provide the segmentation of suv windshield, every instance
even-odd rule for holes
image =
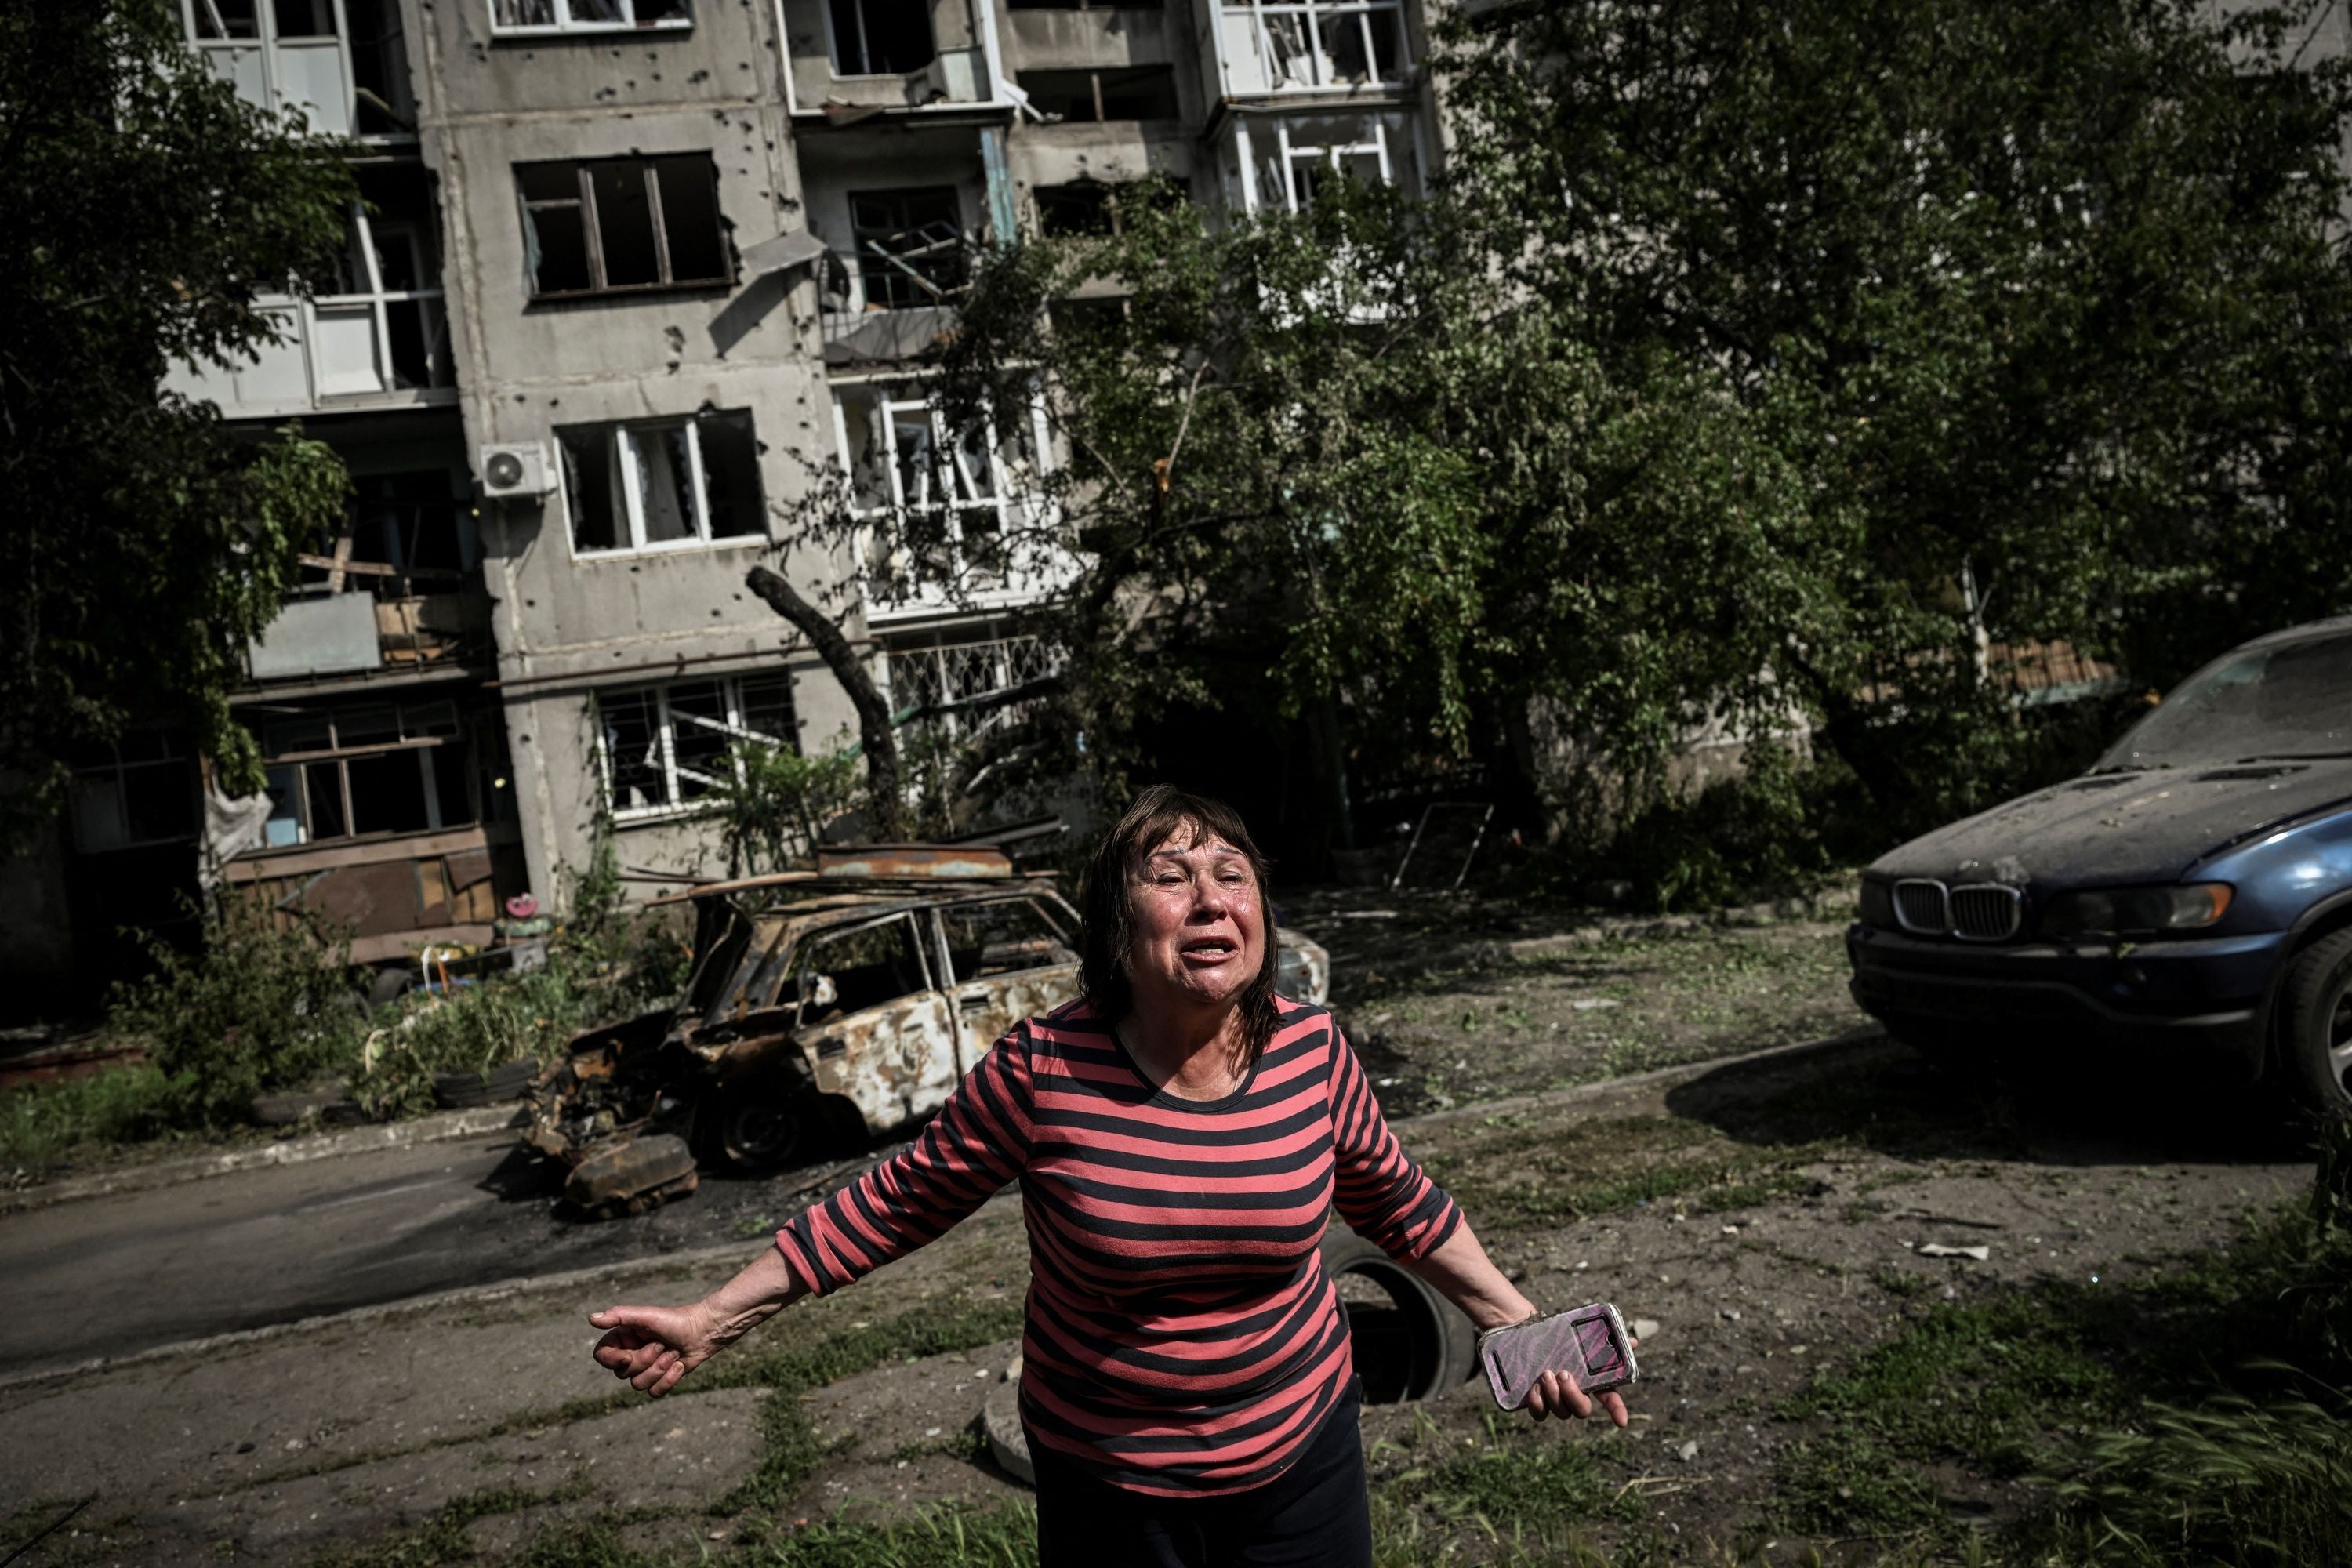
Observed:
[[[2102,758],[2095,771],[2198,765],[2257,759],[2352,755],[2352,635],[2298,641],[2227,656],[2191,677],[2136,726]]]

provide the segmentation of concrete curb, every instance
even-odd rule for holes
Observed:
[[[0,1215],[75,1200],[143,1191],[244,1171],[412,1146],[422,1143],[464,1138],[524,1125],[528,1113],[518,1101],[437,1113],[406,1121],[355,1127],[215,1153],[137,1165],[0,1194]]]
[[[0,1374],[0,1392],[273,1341],[296,1335],[545,1292],[556,1291],[681,1267],[748,1259],[754,1254],[751,1239],[453,1289],[260,1327],[157,1346],[120,1357],[98,1357],[62,1366]],[[1863,1026],[1830,1037],[1723,1058],[1686,1063],[1535,1094],[1484,1101],[1396,1121],[1399,1129],[1438,1124],[1536,1106],[1559,1106],[1664,1081],[1700,1078],[1715,1070],[1800,1057],[1886,1038],[1877,1026]],[[793,1195],[811,1195],[833,1186],[863,1161],[835,1166]],[[1019,1202],[1017,1185],[990,1202]]]

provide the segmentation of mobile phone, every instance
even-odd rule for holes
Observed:
[[[1479,1356],[1497,1405],[1508,1411],[1522,1408],[1540,1375],[1547,1371],[1563,1371],[1582,1393],[1596,1394],[1630,1385],[1639,1375],[1633,1346],[1618,1310],[1609,1303],[1596,1303],[1486,1332],[1479,1341]]]

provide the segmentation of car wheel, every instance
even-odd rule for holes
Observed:
[[[694,1129],[698,1155],[704,1162],[740,1174],[762,1174],[791,1163],[801,1155],[810,1140],[807,1111],[795,1094],[763,1084],[730,1086],[706,1093],[696,1108]]]
[[[2338,931],[2311,945],[2296,957],[2287,984],[2284,1046],[2290,1073],[2315,1108],[2337,1116],[2352,1116],[2352,931]]]

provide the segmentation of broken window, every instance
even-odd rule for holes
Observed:
[[[1028,900],[1010,900],[976,905],[950,906],[939,910],[955,984],[962,984],[992,976],[1078,962],[1076,955],[1065,945],[1060,933]]]
[[[1237,170],[1230,163],[1227,171],[1242,179],[1244,210],[1305,211],[1332,181],[1347,179],[1370,187],[1403,184],[1412,189],[1417,165],[1411,137],[1398,116],[1376,115],[1359,118],[1325,116],[1280,119],[1242,125],[1237,131]]]
[[[329,712],[292,712],[271,717],[261,729],[271,807],[263,833],[266,847],[279,847],[341,838],[424,832],[472,825],[483,817],[477,801],[472,742],[450,701],[373,705]]]
[[[531,295],[542,299],[732,282],[731,268],[717,202],[715,168],[708,154],[694,153],[646,158],[516,164]]]
[[[953,187],[852,193],[848,201],[866,309],[902,309],[940,303],[961,289],[966,279],[966,247],[960,225],[960,204]]]
[[[403,579],[417,582],[419,591],[444,591],[473,568],[476,542],[469,509],[458,504],[446,468],[353,476],[354,502],[349,524],[349,548],[337,540],[334,547],[352,561],[386,566],[391,573],[370,574],[384,593],[410,592]]]
[[[793,985],[800,1005],[799,1021],[803,1026],[879,1005],[929,988],[929,978],[917,939],[913,917],[901,914],[851,930],[819,932],[804,940],[793,958]]]
[[[691,0],[492,0],[493,30],[499,33],[594,32],[635,28],[691,26]]]
[[[1132,9],[1161,9],[1165,0],[1009,0],[1009,9],[1086,11],[1089,10]]]
[[[434,219],[436,205],[427,174],[414,168],[370,172],[367,199],[355,206],[331,292],[322,292],[310,302],[310,342],[316,394],[321,397],[427,390],[454,384]]]
[[[706,413],[688,418],[558,428],[575,554],[695,546],[727,538],[765,536],[756,445],[748,411]]]
[[[600,756],[607,801],[617,815],[650,815],[676,809],[707,795],[734,775],[736,749],[748,743],[798,751],[798,728],[788,672],[772,672],[599,692],[595,700]]]
[[[1363,86],[1401,81],[1410,62],[1401,6],[1396,4],[1298,4],[1255,0],[1238,5],[1229,2],[1223,6],[1222,39],[1228,89],[1243,94]]]
[[[826,0],[834,72],[837,76],[904,75],[929,67],[936,54],[928,0]]]
[[[872,520],[873,586],[891,597],[940,591],[952,584],[996,588],[1004,582],[1008,495],[1021,472],[1034,472],[1034,436],[1024,430],[1003,441],[987,424],[952,432],[933,399],[917,390],[868,387],[845,388],[835,397],[841,459],[852,480],[853,502],[860,516]]]
[[[1015,691],[1051,674],[1055,667],[1051,648],[1038,636],[1008,631],[993,637],[950,640],[894,637],[888,646],[887,672],[891,706],[902,711],[913,710],[916,723],[950,737],[970,737],[1002,723],[1027,710],[1028,703],[1002,700],[1002,694]]]
[[[1165,65],[1108,70],[1045,70],[1018,72],[1017,83],[1036,110],[1050,119],[1074,122],[1092,122],[1175,119],[1180,117],[1173,69]]]
[[[112,743],[91,746],[76,758],[68,796],[75,848],[84,854],[193,840],[198,835],[198,777],[194,755],[183,738],[163,731],[132,731]]]
[[[1183,186],[1169,179],[1115,184],[1083,178],[1065,184],[1033,186],[1031,194],[1037,208],[1039,233],[1048,237],[1106,236],[1123,233],[1126,220],[1122,215],[1137,212],[1139,204],[1150,209],[1182,204],[1187,198]]]
[[[351,67],[355,101],[356,130],[363,137],[415,137],[416,125],[404,41],[401,31],[398,0],[344,0],[351,31]]]

